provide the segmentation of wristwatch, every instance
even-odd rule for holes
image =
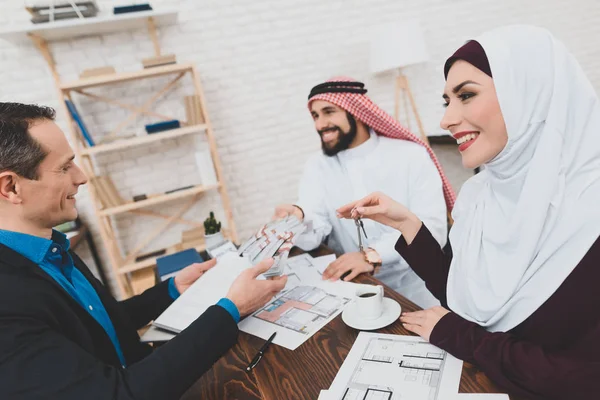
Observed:
[[[381,257],[375,249],[368,247],[370,248],[365,248],[362,252],[365,257],[365,261],[370,264],[374,267],[372,273],[371,271],[371,275],[373,275],[377,273],[382,264],[382,260]]]

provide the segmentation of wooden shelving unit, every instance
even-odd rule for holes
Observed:
[[[156,26],[176,23],[177,11],[165,10],[142,12],[115,16],[111,15],[41,24],[0,31],[0,37],[12,41],[21,41],[25,38],[30,38],[48,63],[60,100],[71,100],[77,94],[129,110],[132,115],[119,126],[126,126],[137,115],[149,115],[161,120],[173,119],[149,110],[154,101],[169,91],[183,76],[190,76],[199,104],[195,115],[201,115],[203,120],[201,124],[183,121],[180,128],[88,147],[66,106],[65,101],[61,101],[64,115],[70,119],[69,132],[76,156],[89,179],[89,188],[101,237],[108,254],[113,271],[117,279],[119,297],[124,298],[140,292],[154,283],[155,256],[136,261],[144,248],[173,224],[182,223],[202,228],[202,222],[185,220],[181,217],[197,202],[202,194],[214,190],[218,191],[227,220],[227,228],[223,230],[223,236],[237,243],[235,226],[212,128],[207,112],[205,99],[199,75],[192,63],[175,64],[150,68],[132,72],[123,72],[81,79],[71,82],[62,82],[57,72],[56,64],[48,46],[48,40],[62,39],[109,33],[147,26],[155,51],[155,56],[160,56],[160,48],[156,33]],[[190,135],[206,135],[217,179],[216,184],[205,186],[199,185],[166,194],[162,194],[139,201],[108,207],[101,202],[94,159],[97,155],[112,152],[116,152],[164,140],[169,140]],[[166,86],[142,106],[127,104],[119,100],[108,98],[86,91],[90,88],[126,83],[161,76],[175,76]],[[155,229],[144,237],[129,254],[122,254],[114,227],[113,217],[125,213],[148,216],[163,220]],[[182,200],[183,205],[175,215],[165,215],[145,209],[151,206]],[[179,245],[175,244],[166,248],[164,254],[170,254],[178,250]],[[198,251],[204,250],[204,244],[199,243],[194,247]]]

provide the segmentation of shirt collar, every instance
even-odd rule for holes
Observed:
[[[370,136],[365,142],[356,147],[339,152],[338,155],[343,159],[357,158],[363,157],[370,153],[377,147],[379,140],[378,136],[373,129],[369,128],[369,132]]]
[[[12,231],[0,230],[0,243],[8,247],[37,264],[42,262],[53,243],[59,245],[65,252],[69,250],[70,244],[65,234],[55,230],[52,231],[52,240],[27,234]]]

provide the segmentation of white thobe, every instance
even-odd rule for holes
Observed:
[[[359,251],[356,225],[353,220],[338,219],[335,210],[341,206],[377,191],[384,193],[405,206],[421,219],[441,246],[445,246],[447,235],[446,209],[441,179],[437,170],[426,150],[421,146],[412,142],[379,136],[371,130],[369,139],[357,147],[340,152],[335,156],[327,156],[321,153],[310,158],[305,167],[299,190],[299,198],[296,204],[303,209],[308,230],[297,238],[296,245],[306,251],[315,249],[328,237],[327,245],[339,254]],[[382,257],[382,267],[376,277],[398,292],[423,308],[440,304],[427,289],[424,283],[395,250],[395,245],[401,234],[397,230],[367,219],[362,219],[368,239],[362,245],[375,249]]]

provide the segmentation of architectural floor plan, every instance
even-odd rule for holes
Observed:
[[[302,283],[298,286],[286,289],[279,295],[262,308],[240,322],[240,330],[266,339],[274,332],[278,332],[272,343],[294,350],[330,321],[342,312],[345,307],[351,302],[358,284],[346,282],[330,282],[319,279],[311,284]]]
[[[462,363],[442,350],[417,337],[409,336],[373,334],[361,332],[332,385],[331,391],[335,399],[352,400],[441,400],[448,394],[457,394]]]
[[[274,301],[255,313],[254,317],[294,331],[303,334],[308,334],[312,332],[314,328],[321,325],[332,316],[340,311],[351,299],[327,293],[325,290],[312,286],[298,286],[285,293]]]

